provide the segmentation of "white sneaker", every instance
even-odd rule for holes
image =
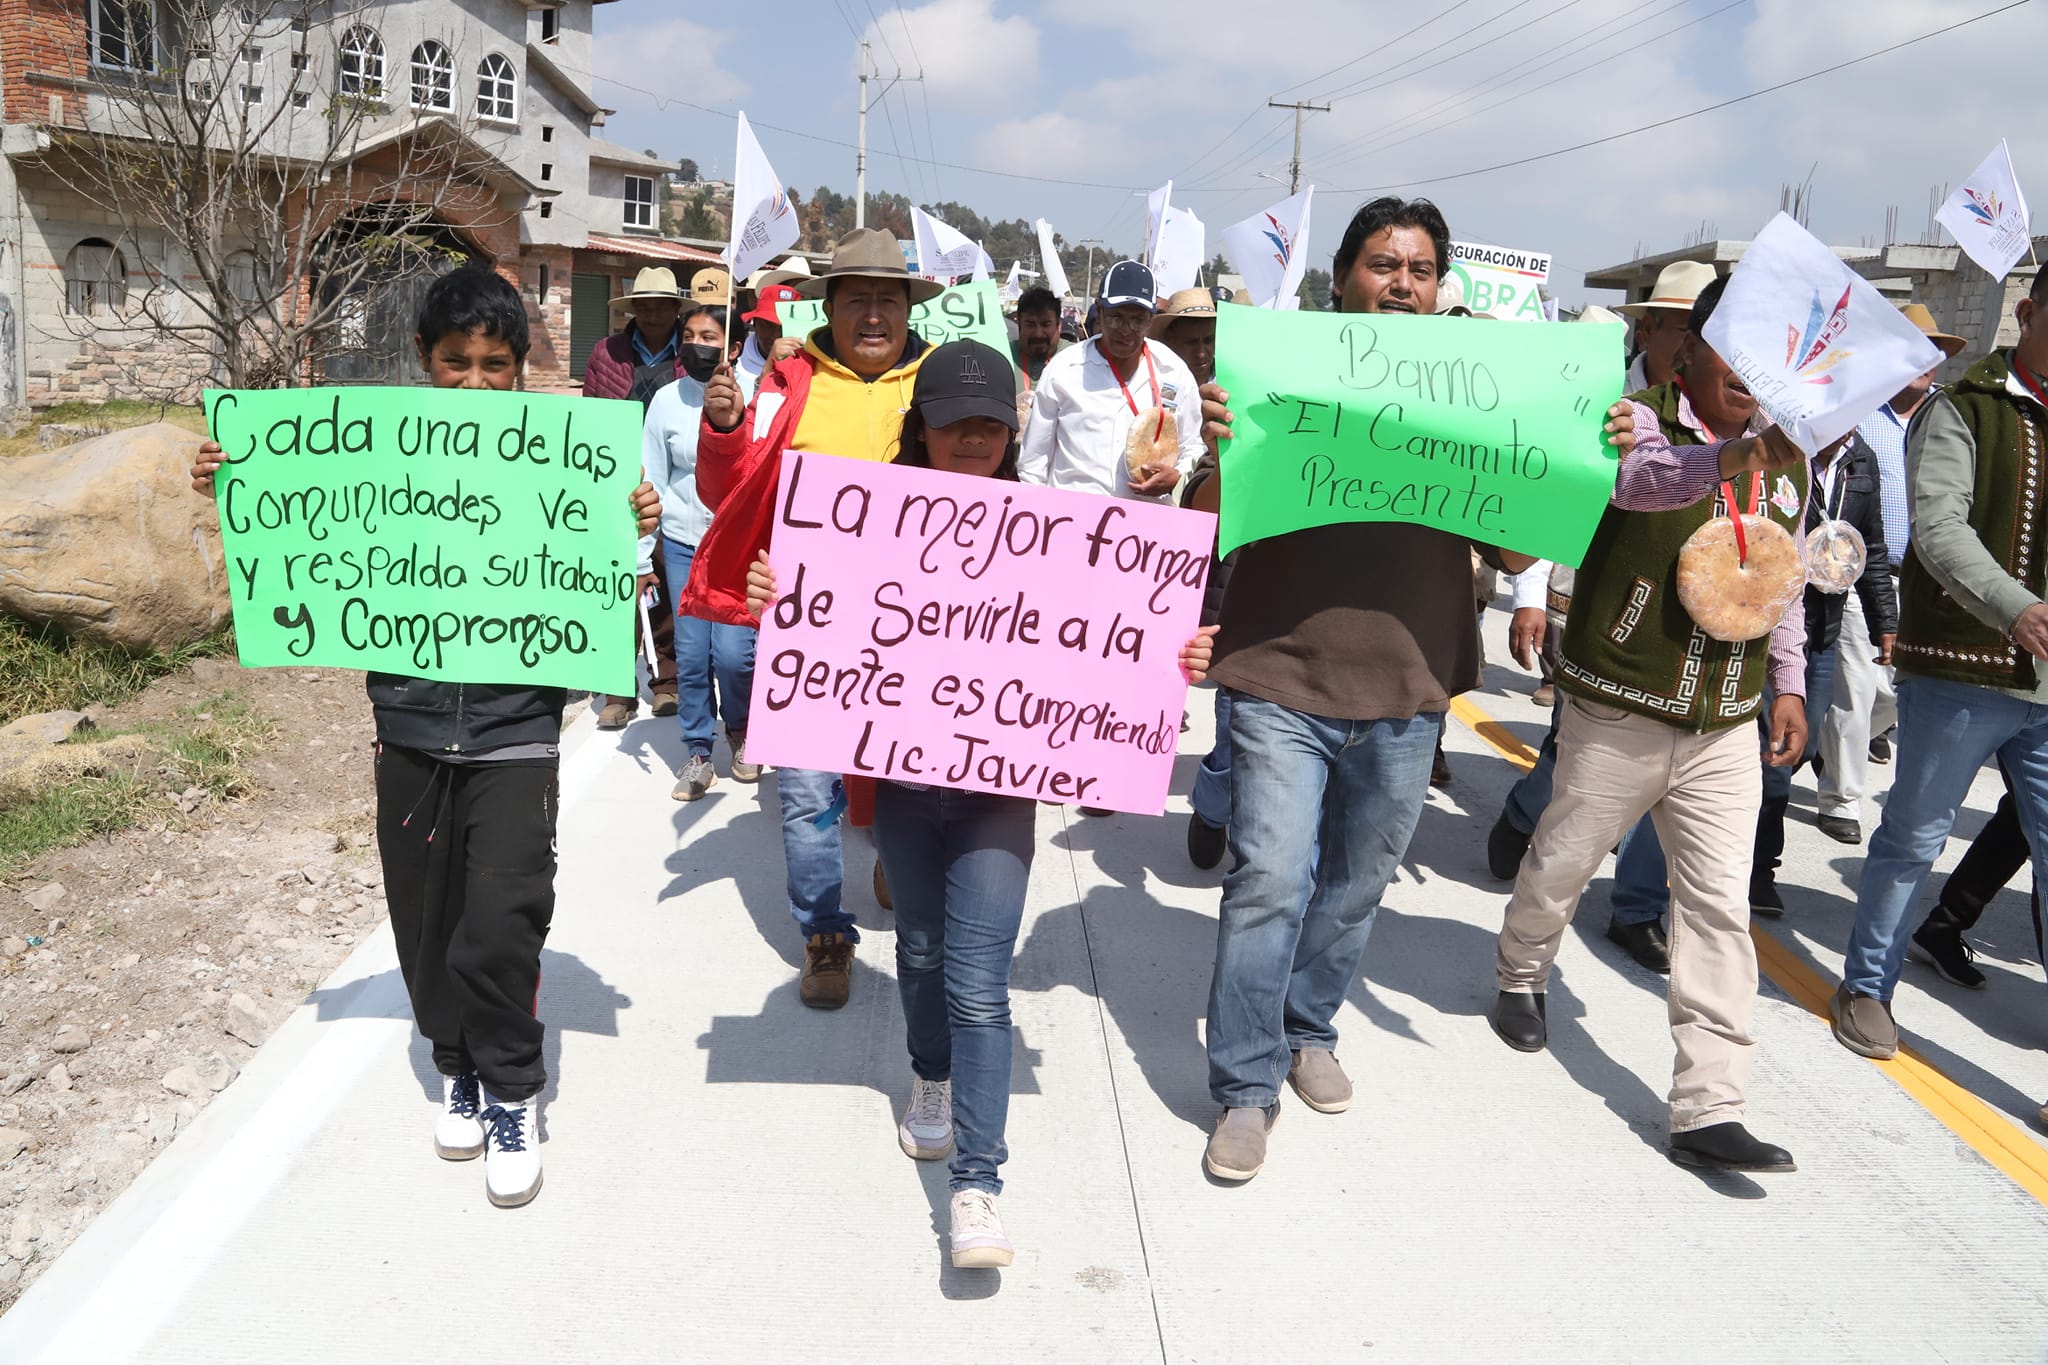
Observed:
[[[899,1129],[899,1143],[905,1154],[916,1160],[938,1160],[948,1155],[955,1145],[951,1111],[950,1081],[931,1081],[914,1076],[910,1103]]]
[[[951,1200],[951,1257],[954,1268],[998,1268],[1010,1266],[1014,1259],[1014,1247],[1004,1232],[997,1208],[997,1197],[979,1188],[954,1191]]]
[[[534,1126],[534,1104],[530,1101],[505,1101],[486,1095],[488,1102],[480,1116],[486,1139],[485,1162],[487,1194],[492,1205],[503,1208],[519,1207],[531,1201],[539,1191],[542,1181],[537,1132]]]
[[[444,1077],[444,1104],[435,1126],[435,1150],[442,1159],[454,1161],[473,1159],[483,1154],[485,1146],[484,1128],[479,1120],[480,1098],[480,1082],[475,1072],[460,1076]]]

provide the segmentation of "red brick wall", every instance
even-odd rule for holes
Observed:
[[[4,78],[4,116],[6,123],[51,123],[51,97],[60,99],[63,123],[83,125],[84,93],[38,77],[56,76],[79,80],[90,78],[86,0],[0,0],[0,78]]]

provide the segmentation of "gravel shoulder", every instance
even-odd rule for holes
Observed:
[[[245,760],[249,794],[228,804],[205,801],[175,817],[44,855],[0,886],[0,1311],[10,1304],[237,1073],[270,1032],[376,926],[384,910],[373,836],[370,716],[359,672],[336,670],[243,670],[231,661],[205,660],[160,680],[129,703],[88,713],[103,727],[167,721],[224,698],[238,698],[276,726],[275,738]]]

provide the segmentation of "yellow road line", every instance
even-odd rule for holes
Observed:
[[[2048,1204],[2048,1149],[1910,1048],[1904,1047],[1891,1062],[1870,1061],[1944,1126],[2041,1203]],[[1760,970],[1806,1010],[1827,1021],[1832,988],[1773,934],[1752,924]],[[1452,714],[1511,763],[1525,771],[1533,766],[1537,755],[1479,707],[1462,697],[1451,701]]]

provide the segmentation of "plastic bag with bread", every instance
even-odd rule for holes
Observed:
[[[1171,468],[1178,465],[1180,452],[1178,431],[1173,412],[1161,406],[1143,410],[1135,419],[1127,441],[1126,460],[1128,470],[1133,480],[1143,480],[1146,466]]]

